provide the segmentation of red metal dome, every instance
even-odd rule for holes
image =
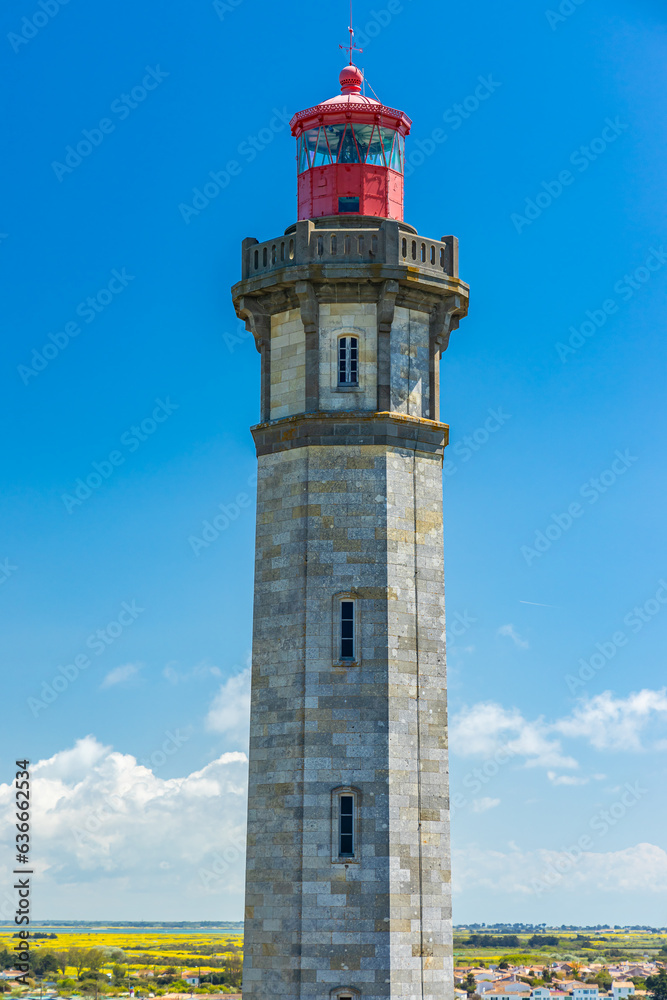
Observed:
[[[363,79],[363,72],[351,63],[341,71],[339,78],[342,93],[352,93],[361,94]]]
[[[298,200],[298,219],[337,215],[364,215],[403,220],[403,182],[405,137],[410,133],[411,121],[403,112],[383,105],[377,100],[362,95],[363,73],[357,66],[347,65],[340,74],[341,93],[315,106],[295,114],[290,124],[292,133],[297,140]]]

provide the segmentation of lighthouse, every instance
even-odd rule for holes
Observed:
[[[290,127],[296,143],[298,221],[267,241],[243,240],[241,280],[231,290],[236,311],[253,335],[261,358],[260,422],[252,428],[258,467],[243,990],[244,1000],[453,999],[443,544],[442,466],[449,428],[440,419],[439,367],[451,333],[467,313],[468,287],[458,278],[458,240],[423,236],[403,219],[405,156],[411,121],[404,113],[363,94],[363,73],[351,63],[340,73],[340,94],[295,114]]]

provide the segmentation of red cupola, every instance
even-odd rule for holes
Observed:
[[[298,200],[298,220],[304,220],[323,216],[362,215],[403,221],[403,182],[405,137],[409,134],[411,121],[403,112],[386,106],[362,94],[363,75],[360,69],[350,63],[340,74],[341,94],[318,105],[295,114],[290,124],[292,133],[297,140]]]

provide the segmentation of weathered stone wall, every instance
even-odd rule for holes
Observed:
[[[430,355],[429,314],[423,311],[396,306],[391,332],[391,410],[419,417],[429,417],[429,367]]]
[[[328,998],[335,987],[354,987],[365,998],[448,998],[452,997],[444,642],[441,459],[438,454],[398,445],[354,443],[362,431],[351,426],[339,445],[309,445],[260,455],[259,464],[250,767],[244,998]],[[347,864],[332,860],[332,789],[349,785],[360,791],[360,858]],[[360,615],[360,657],[357,666],[334,666],[334,598],[342,593],[355,595]]]
[[[303,411],[305,407],[305,354],[306,346],[304,329],[299,309],[291,309],[275,315],[271,319],[271,419],[277,419]]]
[[[352,409],[375,410],[377,397],[377,308],[375,303],[321,303],[319,311],[320,351],[320,378],[319,389],[320,409],[327,411]],[[359,388],[340,390],[337,385],[338,379],[337,357],[338,339],[342,335],[356,336],[359,341]]]

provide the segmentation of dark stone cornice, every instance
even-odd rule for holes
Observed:
[[[312,446],[363,446],[376,445],[404,449],[442,458],[448,440],[449,430],[448,425],[434,421],[391,412],[361,411],[320,412],[300,414],[260,424],[251,428],[258,456],[278,453],[297,448]]]

